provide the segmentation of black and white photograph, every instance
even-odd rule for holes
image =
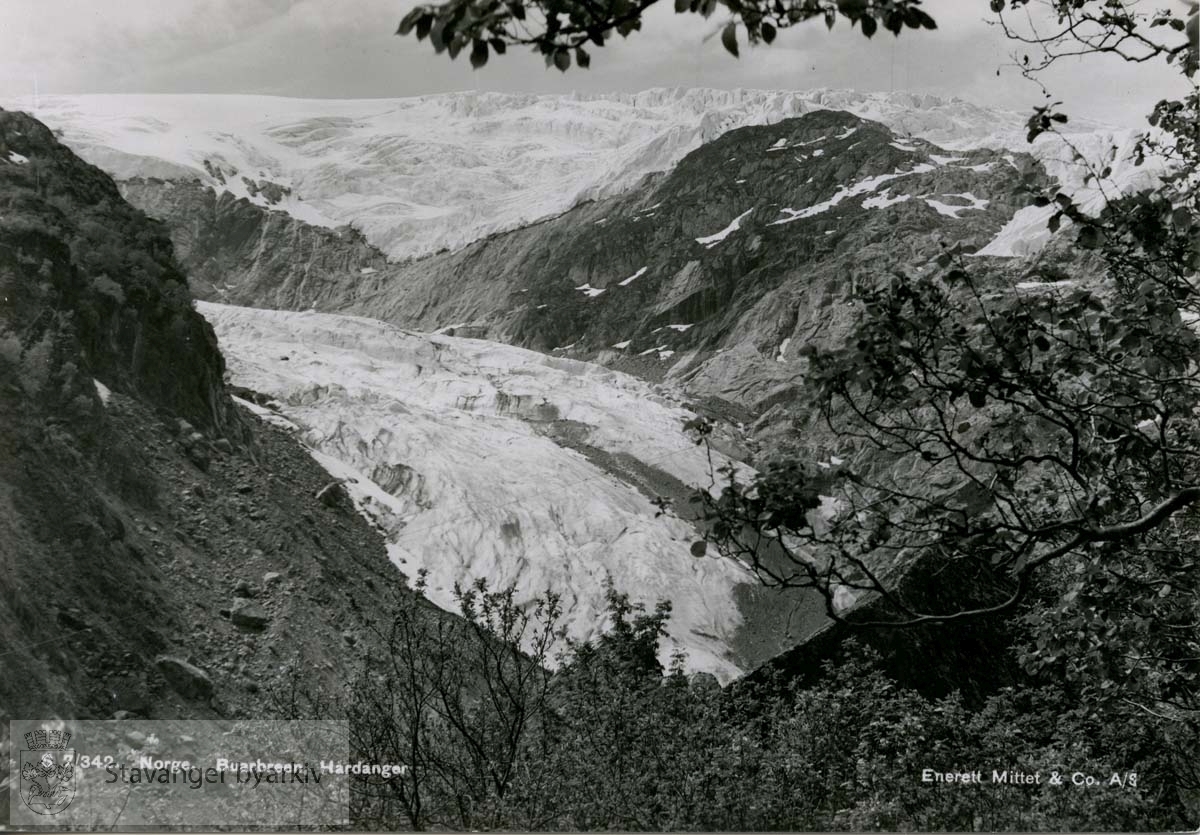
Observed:
[[[1200,832],[1200,55],[1197,0],[66,0],[0,1],[0,831]]]

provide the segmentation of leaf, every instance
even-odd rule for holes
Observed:
[[[764,22],[761,27],[761,32],[763,41],[768,44],[772,43],[775,39],[776,35],[776,28],[770,22]]]
[[[553,63],[560,71],[565,72],[570,67],[571,61],[570,53],[565,49],[559,49],[554,52],[553,57]]]
[[[1062,214],[1060,212],[1055,214],[1049,219],[1048,228],[1051,233],[1057,232],[1060,226]]]
[[[739,52],[736,34],[736,23],[730,22],[723,29],[721,35],[721,40],[725,49],[735,57],[739,57]]]
[[[693,541],[690,547],[690,551],[692,556],[697,558],[705,556],[707,549],[707,542],[703,540]]]
[[[872,17],[868,15],[861,17],[860,22],[861,28],[863,33],[867,38],[871,38],[877,30],[877,21]]]
[[[1034,345],[1040,350],[1044,352],[1050,350],[1050,343],[1046,336],[1040,334],[1034,338]]]
[[[590,66],[590,55],[581,47],[577,47],[575,50],[575,60],[577,65],[582,69],[588,69]]]
[[[489,41],[494,52],[498,55],[504,55],[506,52],[507,46],[504,41],[499,38],[493,38]]]
[[[439,54],[447,49],[443,34],[445,29],[445,21],[438,20],[431,28],[429,32],[430,41],[434,48],[435,52]]]
[[[469,60],[473,69],[478,69],[486,65],[488,58],[488,51],[487,42],[480,40],[474,40]]]
[[[986,403],[986,391],[976,390],[969,392],[968,397],[969,401],[974,408],[983,408]]]
[[[675,0],[674,7],[676,13],[684,13],[690,11],[691,7],[691,0]]]
[[[395,34],[402,36],[410,34],[409,33],[424,14],[423,10],[419,8],[411,11],[402,19]]]

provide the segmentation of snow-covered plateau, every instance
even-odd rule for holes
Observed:
[[[651,496],[711,483],[709,457],[686,434],[682,425],[693,415],[649,383],[603,367],[486,341],[410,332],[370,319],[318,313],[272,311],[199,303],[197,308],[215,327],[233,384],[267,395],[278,404],[274,420],[291,422],[315,456],[334,476],[342,478],[359,508],[383,530],[392,560],[411,578],[427,570],[428,597],[443,607],[454,609],[453,586],[484,576],[494,588],[515,584],[523,601],[549,590],[562,594],[569,635],[582,640],[604,629],[605,580],[651,609],[660,598],[674,606],[663,662],[676,648],[687,652],[690,667],[728,681],[743,671],[731,645],[747,614],[738,610],[735,587],[751,580],[741,568],[722,558],[691,556],[696,528],[673,514],[659,515]],[[729,460],[714,452],[717,467]]]
[[[545,96],[468,92],[399,99],[333,100],[230,95],[105,95],[48,97],[2,101],[5,108],[25,109],[61,133],[64,143],[117,178],[196,179],[263,205],[285,210],[304,222],[328,226],[352,224],[391,257],[400,258],[460,247],[489,234],[507,230],[565,211],[579,202],[623,192],[650,173],[668,170],[690,151],[737,127],[770,124],[815,110],[842,110],[883,123],[896,132],[953,149],[984,147],[1026,150],[1022,115],[977,106],[960,99],[903,93],[863,93],[827,90],[787,91],[688,89],[654,89],[635,94]],[[1074,142],[1099,168],[1112,167],[1108,188],[1127,188],[1149,180],[1150,173],[1123,162],[1134,134],[1076,121],[1067,124]],[[1084,188],[1082,169],[1059,137],[1045,136],[1032,147],[1049,171],[1077,190]],[[1119,150],[1114,160],[1105,159],[1114,145]],[[1015,239],[1030,230],[1013,230]]]

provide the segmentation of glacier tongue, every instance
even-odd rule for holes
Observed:
[[[216,329],[233,383],[273,397],[332,475],[344,478],[358,506],[384,530],[391,558],[409,577],[428,571],[428,595],[436,604],[453,609],[453,585],[485,576],[494,586],[515,584],[524,600],[550,589],[563,594],[569,635],[582,640],[603,629],[605,580],[651,608],[660,598],[672,601],[673,609],[664,663],[676,648],[687,652],[691,669],[713,673],[725,682],[742,672],[731,644],[741,621],[734,589],[751,578],[728,560],[692,557],[688,548],[697,535],[691,524],[672,515],[657,516],[647,488],[657,477],[666,494],[685,485],[710,485],[707,456],[682,430],[691,413],[645,382],[605,368],[485,341],[409,332],[374,320],[328,314],[269,311],[202,303],[197,306]]]

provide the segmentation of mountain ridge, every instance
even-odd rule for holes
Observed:
[[[518,228],[587,201],[624,193],[648,174],[666,171],[687,153],[737,127],[769,124],[816,110],[845,110],[886,124],[902,136],[916,136],[946,147],[1024,148],[1023,117],[953,99],[911,93],[862,93],[830,90],[780,91],[668,88],[623,95],[551,96],[466,92],[403,99],[311,100],[248,96],[77,96],[19,100],[63,134],[64,141],[119,180],[149,177],[202,184],[269,207],[279,208],[310,224],[332,227],[351,223],[393,260],[461,247],[488,234]],[[1082,122],[1068,127],[1079,135],[1097,133],[1103,126]],[[1062,150],[1042,142],[1037,153],[1055,157]]]

